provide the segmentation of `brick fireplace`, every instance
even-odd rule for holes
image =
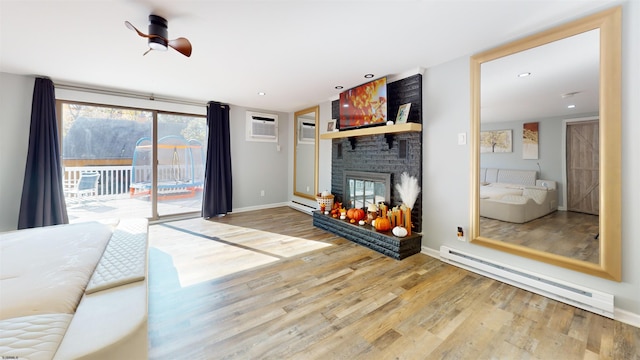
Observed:
[[[345,200],[344,185],[344,170],[390,174],[391,185],[390,190],[390,199],[386,200],[390,207],[401,205],[401,199],[394,185],[398,182],[403,171],[418,179],[418,183],[422,184],[422,151],[421,140],[422,136],[420,132],[396,134],[393,146],[390,150],[385,137],[381,135],[358,137],[355,149],[351,149],[349,141],[345,139],[334,139],[332,153],[332,184],[331,191],[339,201]],[[413,230],[421,233],[422,207],[422,197],[420,193],[412,211],[412,222],[414,226]],[[400,147],[404,147],[405,157],[400,157]],[[342,146],[342,155],[338,150]]]
[[[344,171],[358,171],[391,174],[391,193],[387,203],[391,207],[402,204],[395,186],[399,181],[401,175],[404,171],[418,179],[418,183],[422,185],[422,132],[395,133],[389,136],[381,135],[362,136],[351,139],[347,138],[332,139],[332,161],[331,192],[340,200],[344,199]],[[417,74],[407,78],[392,82],[387,85],[389,118],[394,119],[400,104],[411,103],[411,110],[408,121],[422,124],[422,75]],[[422,211],[422,192],[418,198],[412,210],[412,222],[414,226],[413,230],[421,233]],[[339,103],[336,99],[332,104],[332,118],[339,118]]]
[[[422,189],[422,131],[415,131],[337,138],[332,139],[332,158],[331,191],[336,197],[336,201],[342,202],[345,198],[345,171],[390,175],[390,193],[386,203],[391,207],[402,205],[402,200],[394,186],[400,181],[401,173],[406,172],[417,179]],[[422,224],[422,191],[418,197],[411,212],[411,220],[413,224],[413,237],[400,239],[388,233],[377,233],[369,227],[363,228],[334,219],[318,213],[314,213],[314,225],[366,246],[397,259],[401,259],[420,251]],[[387,85],[389,119],[394,119],[400,105],[408,103],[412,104],[408,122],[422,123],[422,76],[418,74],[407,78],[392,82]],[[332,104],[332,118],[339,118],[339,103],[335,100]]]

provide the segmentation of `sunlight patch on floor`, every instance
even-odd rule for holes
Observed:
[[[272,232],[197,219],[191,219],[163,224],[153,225],[149,227],[150,246],[170,255],[179,278],[180,285],[184,287],[211,280],[271,263],[289,257],[332,246],[331,244]]]

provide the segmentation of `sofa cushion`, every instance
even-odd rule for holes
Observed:
[[[48,359],[52,359],[72,319],[72,314],[41,314],[22,317],[0,320],[0,329],[2,329],[2,336],[0,336],[0,355],[4,357],[14,357],[18,359],[28,359],[33,360]]]
[[[113,226],[96,222],[82,223],[21,230],[0,234],[0,304],[0,320],[39,314],[63,313],[70,314],[74,313],[89,280],[113,232]]]
[[[119,225],[115,230],[89,282],[85,291],[89,294],[99,291],[134,282],[144,280],[146,276],[147,262],[147,238],[148,224],[146,219],[125,219],[120,221]]]
[[[54,360],[83,359],[105,360],[118,359],[147,359],[148,334],[147,321],[147,282],[144,280],[90,294],[85,294],[68,328],[64,338],[55,355]]]

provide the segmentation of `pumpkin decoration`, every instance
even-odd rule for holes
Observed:
[[[364,219],[366,215],[363,209],[357,208],[358,209],[354,209],[353,215],[353,219],[354,219],[357,221],[363,220]]]
[[[386,217],[378,217],[375,221],[374,226],[377,231],[384,232],[389,231],[391,228],[390,220]]]
[[[399,226],[397,226],[392,229],[393,236],[394,235],[398,237],[404,237],[408,235],[408,231],[403,227]]]
[[[355,222],[357,222],[363,219],[364,219],[365,215],[364,210],[357,208],[352,208],[348,210],[346,215],[348,219],[355,220]]]

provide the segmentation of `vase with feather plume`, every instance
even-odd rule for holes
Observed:
[[[411,219],[411,211],[416,201],[421,189],[419,185],[416,177],[411,176],[406,172],[402,172],[400,182],[396,184],[396,189],[398,192],[402,201],[403,206],[406,209],[403,209],[404,215],[404,226],[407,231],[407,235],[411,235],[411,230],[412,226]]]

